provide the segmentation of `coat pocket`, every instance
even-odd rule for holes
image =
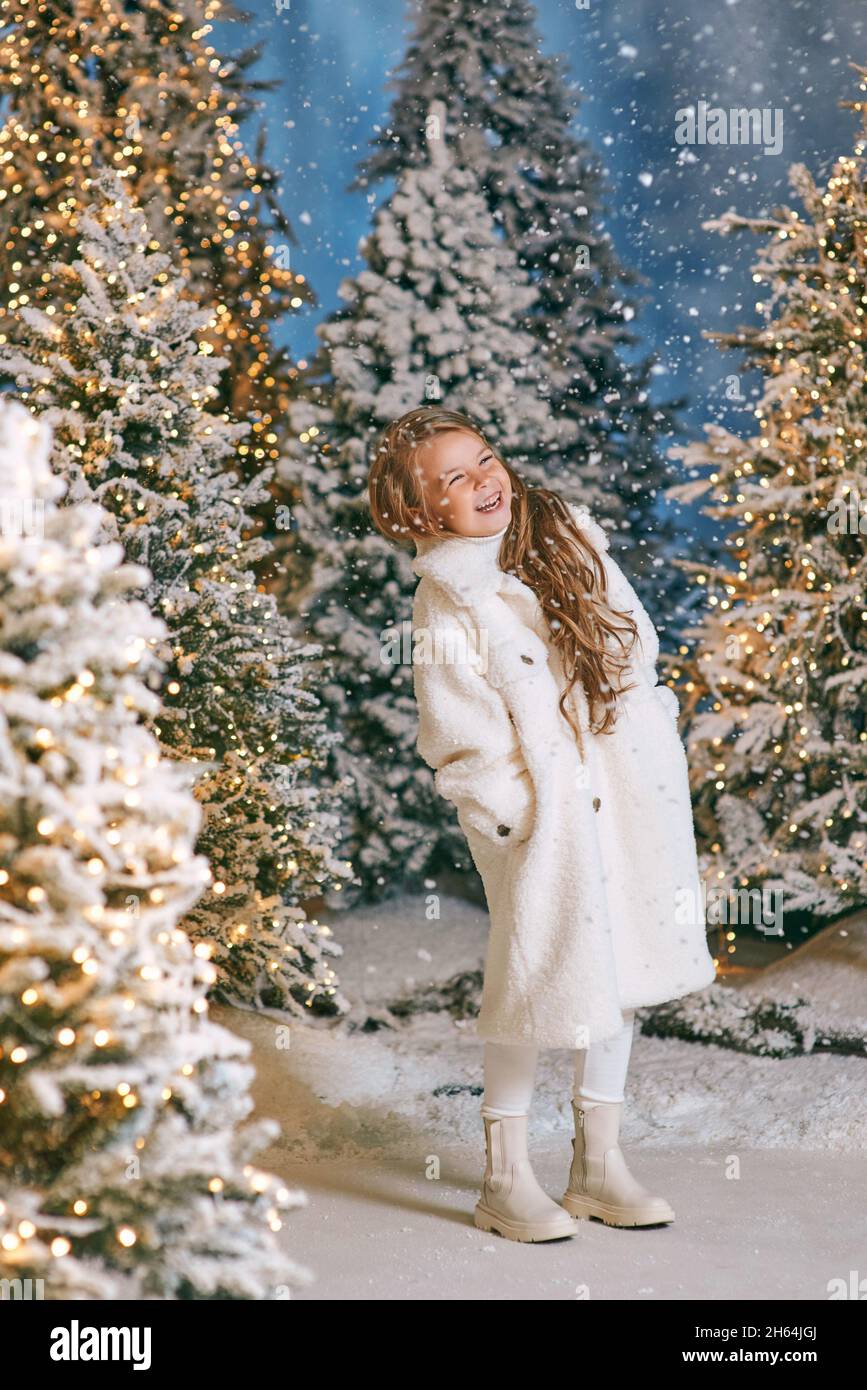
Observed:
[[[465,778],[460,786],[454,785],[448,764],[434,775],[438,792],[455,805],[459,823],[464,832],[470,827],[489,841],[501,845],[513,845],[529,838],[535,818],[536,802],[531,776],[524,763],[521,750],[517,747],[513,753],[490,765],[477,775],[471,788],[467,788]]]
[[[552,679],[548,665],[548,647],[533,631],[525,631],[518,639],[492,644],[489,650],[487,678],[492,685],[501,690],[535,681],[541,685]]]

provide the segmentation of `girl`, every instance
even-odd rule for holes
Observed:
[[[716,968],[707,948],[685,754],[677,729],[678,702],[671,688],[657,685],[658,635],[632,588],[608,552],[607,533],[585,512],[546,488],[528,488],[467,415],[432,405],[412,410],[384,430],[369,475],[369,497],[374,524],[389,540],[415,542],[414,570],[420,577],[413,604],[414,688],[419,710],[418,752],[434,771],[435,788],[454,808],[485,889],[490,924],[477,1033],[484,1041],[485,1172],[474,1222],[513,1240],[540,1241],[574,1234],[573,1217],[595,1217],[618,1227],[672,1222],[674,1213],[664,1198],[652,1195],[629,1173],[618,1140],[635,1009],[684,995],[713,982]],[[561,1205],[549,1198],[534,1177],[525,1142],[539,1046],[575,1049],[573,1160]]]

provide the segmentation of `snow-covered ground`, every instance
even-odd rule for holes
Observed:
[[[629,1231],[581,1221],[572,1240],[527,1247],[479,1232],[471,1223],[485,1156],[481,1118],[482,1046],[469,1021],[425,1011],[384,1027],[387,1004],[436,987],[482,965],[487,913],[456,898],[442,898],[440,921],[426,921],[424,899],[406,897],[331,919],[346,952],[339,966],[342,987],[354,1002],[352,1014],[335,1024],[293,1028],[286,1048],[285,1020],[212,1005],[212,1017],[252,1041],[257,1112],[277,1118],[283,1133],[256,1161],[307,1193],[308,1203],[290,1216],[282,1239],[316,1278],[296,1296],[304,1299],[691,1298],[826,1299],[830,1280],[867,1276],[867,1058],[813,1052],[778,1058],[667,1037],[643,1036],[639,1011],[620,1142],[637,1178],[672,1202],[677,1220],[668,1227]],[[813,989],[816,1017],[829,1018],[848,1036],[864,1024],[866,915],[862,913],[737,989],[784,1001]],[[563,1195],[570,1157],[572,1055],[563,1051],[541,1050],[531,1125],[531,1153],[539,1179],[554,1199]]]

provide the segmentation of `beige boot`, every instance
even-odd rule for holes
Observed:
[[[502,1117],[484,1116],[486,1147],[486,1165],[481,1196],[474,1213],[475,1225],[485,1231],[495,1231],[505,1238],[518,1241],[537,1242],[573,1236],[576,1224],[562,1206],[546,1195],[535,1178],[526,1150],[527,1114]]]
[[[562,1201],[563,1208],[575,1218],[596,1218],[609,1225],[631,1227],[669,1223],[674,1220],[674,1211],[662,1197],[652,1195],[631,1176],[618,1142],[622,1103],[601,1102],[592,1104],[586,1109],[573,1098],[572,1104],[575,1123],[575,1134],[568,1186]]]

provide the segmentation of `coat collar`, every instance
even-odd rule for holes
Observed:
[[[505,590],[526,594],[534,592],[516,576],[500,569],[498,559],[501,542],[511,524],[511,520],[498,532],[488,537],[464,537],[447,533],[442,536],[416,537],[416,556],[411,562],[412,569],[420,576],[426,576],[442,586],[459,606],[470,607],[477,600]],[[585,505],[567,502],[574,519],[600,552],[609,552],[609,538],[606,532],[590,515]]]
[[[466,607],[505,588],[525,587],[520,580],[500,569],[498,557],[502,540],[511,524],[511,520],[499,532],[483,537],[467,537],[450,534],[440,537],[428,536],[415,539],[417,555],[411,562],[413,570],[421,577],[427,577],[442,586],[459,606]]]

